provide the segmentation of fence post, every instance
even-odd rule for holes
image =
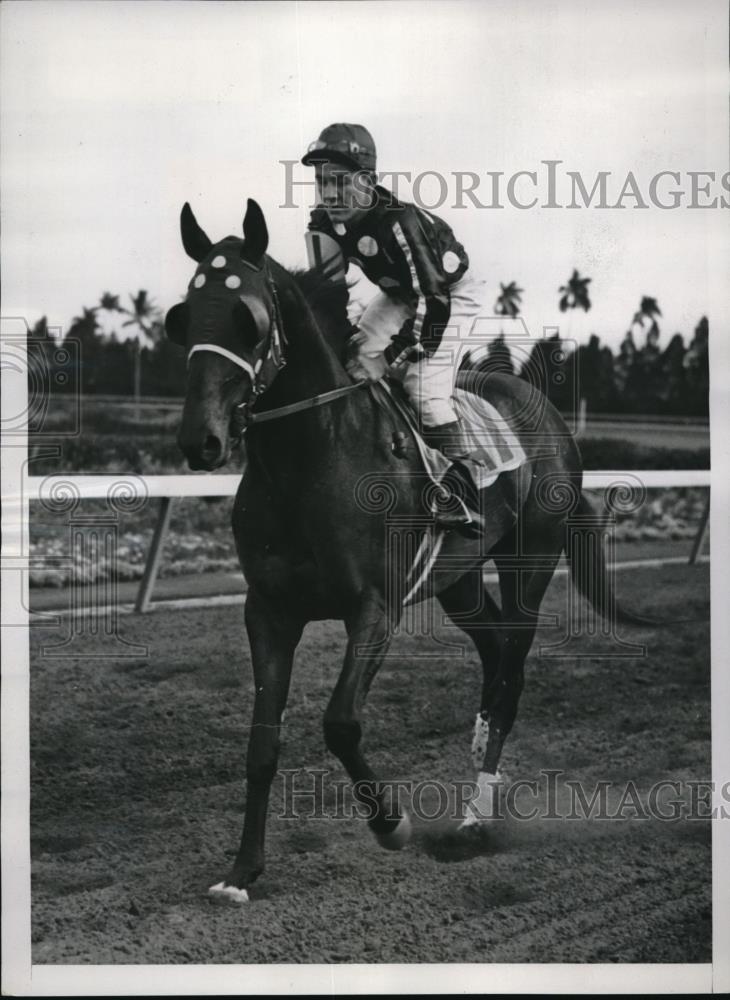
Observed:
[[[165,538],[169,527],[172,505],[172,497],[162,497],[160,503],[158,518],[153,535],[150,549],[135,603],[135,613],[145,613],[149,610],[153,588],[157,578]]]

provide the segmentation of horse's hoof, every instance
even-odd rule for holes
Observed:
[[[497,818],[493,816],[483,815],[479,812],[468,808],[463,818],[456,828],[457,832],[464,830],[484,828],[490,828],[495,825]]]
[[[477,780],[477,793],[467,806],[464,817],[457,829],[460,830],[480,824],[490,824],[501,817],[500,806],[500,796],[504,786],[504,775],[498,771],[494,774],[479,773]]]
[[[479,817],[474,813],[468,810],[467,810],[466,814],[460,824],[458,825],[457,830],[462,830],[479,824],[485,821]]]
[[[412,830],[411,822],[408,813],[404,813],[395,829],[391,832],[386,834],[375,834],[379,844],[383,849],[394,851],[400,850],[405,847],[411,838]]]
[[[222,882],[209,888],[208,895],[213,901],[227,905],[239,906],[249,901],[249,896],[247,890],[238,888]]]

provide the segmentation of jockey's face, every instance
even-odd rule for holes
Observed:
[[[332,162],[315,163],[315,176],[320,205],[324,208],[333,223],[352,224],[362,217],[371,207],[374,199],[374,181],[372,175],[364,171],[353,171],[344,165]]]

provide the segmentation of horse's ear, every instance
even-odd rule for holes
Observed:
[[[257,202],[252,199],[248,199],[246,212],[243,223],[244,244],[242,250],[242,255],[256,266],[260,266],[268,245],[268,231],[263,213]]]
[[[186,201],[181,212],[180,223],[182,240],[185,251],[194,261],[199,262],[205,257],[212,247],[212,242],[198,224],[190,206]]]
[[[174,343],[182,347],[186,346],[189,323],[189,308],[187,302],[181,302],[172,307],[165,316],[165,329],[167,337]]]

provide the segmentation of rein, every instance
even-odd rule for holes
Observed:
[[[370,384],[367,380],[342,387],[290,404],[259,413],[249,413],[246,419],[247,424],[261,423],[285,417],[295,413],[325,405],[339,398],[346,396],[357,389]],[[248,404],[241,404],[236,409],[245,409]]]

